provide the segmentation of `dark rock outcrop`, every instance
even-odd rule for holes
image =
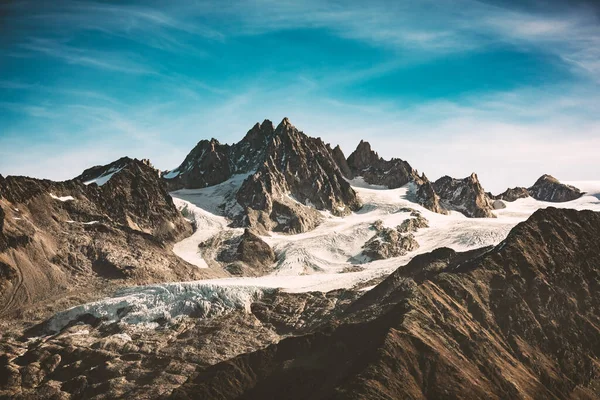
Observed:
[[[414,200],[426,208],[436,213],[447,214],[447,210],[440,204],[440,198],[436,193],[431,183],[423,173],[420,177],[417,171],[411,167],[409,163],[403,160],[396,158],[389,160],[385,160],[372,150],[369,143],[361,140],[355,151],[349,156],[346,163],[350,171],[347,177],[352,178],[360,175],[366,183],[374,185],[381,185],[392,189],[401,187],[411,182],[415,184],[414,193]]]
[[[241,141],[233,145],[221,145],[215,140],[200,142],[179,167],[170,172],[163,174],[163,178],[171,190],[182,188],[199,188],[223,182],[235,174],[251,173],[236,193],[236,199],[244,210],[243,218],[234,216],[238,224],[252,227],[261,232],[272,230],[293,233],[313,229],[322,220],[317,210],[327,210],[336,215],[343,215],[359,208],[360,204],[355,192],[345,180],[334,155],[339,158],[344,156],[338,146],[334,151],[319,138],[312,138],[297,130],[285,117],[276,129],[269,120],[254,126]]]
[[[344,215],[361,207],[357,195],[342,175],[330,152],[320,138],[311,138],[300,132],[285,118],[279,125],[266,151],[266,161],[241,186],[236,196],[239,203],[246,211],[248,215],[258,213],[256,220],[259,228],[279,230],[289,232],[300,232],[311,229],[318,224],[319,215],[314,213],[314,209],[331,211],[335,215]]]
[[[260,238],[248,229],[245,229],[244,233],[238,246],[236,252],[237,258],[242,262],[246,263],[252,268],[257,268],[264,269],[269,267],[276,261],[276,257],[271,247]]]
[[[163,174],[163,177],[170,190],[175,190],[181,188],[187,188],[192,189],[210,186],[223,182],[228,179],[232,174],[229,157],[230,150],[230,146],[226,144],[221,144],[215,138],[208,140],[203,140],[198,143],[186,157],[182,164],[174,170]]]
[[[348,164],[345,156],[339,145],[338,145],[330,151],[333,158],[344,177],[351,179],[354,177],[352,172]],[[327,144],[328,148],[331,147]]]
[[[495,247],[460,253],[444,248],[416,257],[350,306],[343,317],[313,333],[283,340],[262,350],[236,357],[203,370],[173,393],[173,398],[274,398],[285,391],[288,399],[440,398],[487,399],[523,398],[600,398],[600,378],[597,367],[600,359],[599,309],[596,303],[600,288],[598,269],[600,262],[600,214],[589,211],[560,210],[549,208],[537,212],[513,229],[505,241]]]
[[[557,179],[549,175],[543,175],[537,180],[533,186],[528,189],[530,195],[537,200],[552,202],[565,202],[577,199],[584,194],[578,189],[572,186],[560,183]]]
[[[362,176],[366,183],[376,185],[382,185],[392,189],[401,187],[419,177],[417,173],[407,162],[400,159],[394,158],[390,160],[385,160],[372,150],[369,143],[361,140],[355,151],[348,156],[347,163],[353,176]]]
[[[507,201],[512,202],[518,199],[530,197],[529,191],[525,188],[521,187],[516,187],[514,188],[509,188],[504,192],[498,195],[493,197],[494,199]]]
[[[444,176],[433,183],[434,192],[439,195],[442,200],[443,205],[447,208],[456,210],[471,218],[492,218],[496,216],[491,211],[493,208],[491,202],[478,180],[477,175],[474,173],[468,177],[463,179],[455,179],[448,176]]]
[[[442,206],[440,197],[435,191],[433,185],[427,178],[424,173],[420,178],[415,180],[416,189],[414,194],[416,202],[431,211],[441,214],[448,214],[448,210]]]
[[[491,198],[511,202],[521,198],[532,197],[537,200],[551,202],[565,202],[574,200],[580,197],[584,194],[579,189],[569,185],[561,183],[555,178],[547,174],[542,176],[536,181],[534,185],[529,188],[517,187],[508,189],[504,192]]]

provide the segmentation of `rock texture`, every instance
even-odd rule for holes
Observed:
[[[48,307],[53,302],[71,296],[81,299],[99,296],[116,285],[164,281],[198,279],[210,275],[182,261],[171,252],[171,244],[191,234],[192,229],[175,207],[171,198],[162,184],[156,170],[139,160],[121,159],[118,169],[102,186],[82,183],[82,179],[96,178],[112,168],[100,169],[71,181],[59,182],[12,176],[0,180],[1,231],[0,236],[0,316],[20,314],[28,307],[34,312],[41,308],[35,306],[44,302]]]
[[[231,216],[242,226],[249,226],[260,232],[272,230],[290,233],[303,232],[312,229],[320,223],[321,215],[315,210],[326,210],[336,215],[344,215],[360,207],[360,203],[354,191],[344,178],[337,163],[344,156],[339,147],[333,150],[319,138],[312,138],[297,130],[285,117],[275,129],[269,120],[254,126],[241,141],[233,145],[223,145],[214,139],[200,142],[190,153],[179,167],[172,171],[163,174],[163,179],[171,190],[183,188],[200,188],[221,183],[236,174],[250,174],[235,195],[244,212],[243,217]]]
[[[498,195],[493,197],[494,199],[507,201],[512,202],[518,199],[530,197],[529,191],[525,188],[521,187],[516,187],[514,188],[509,188],[504,192]]]
[[[21,336],[4,331],[11,339],[0,342],[0,398],[22,399],[37,398],[68,398],[89,399],[142,398],[146,399],[165,398],[199,371],[243,353],[266,347],[287,336],[303,334],[311,331],[328,319],[343,312],[358,296],[358,292],[338,291],[327,293],[304,293],[294,294],[272,291],[251,305],[249,310],[238,310],[214,318],[184,317],[174,324],[159,320],[157,329],[144,329],[124,323],[110,323],[88,316],[54,334],[47,336],[43,324],[34,327]]]
[[[362,254],[370,260],[378,260],[405,255],[409,252],[417,249],[419,245],[412,234],[408,233],[408,227],[412,225],[409,223],[403,226],[399,226],[395,229],[389,228],[383,226],[383,221],[379,220],[372,226],[376,231],[375,235],[364,244]],[[412,219],[406,220],[411,221]]]
[[[517,187],[508,189],[504,192],[496,196],[493,196],[494,199],[503,200],[511,202],[521,198],[532,197],[537,200],[551,202],[565,202],[577,199],[584,194],[578,189],[572,186],[561,183],[555,178],[547,174],[542,176],[536,181],[534,185],[529,188]]]
[[[417,172],[407,162],[400,159],[394,158],[390,160],[385,160],[372,150],[369,143],[361,140],[355,151],[348,156],[347,163],[353,176],[362,176],[366,183],[386,186],[391,189],[402,187],[408,183],[418,178]]]
[[[172,398],[182,399],[195,398],[247,399],[274,398],[284,392],[289,399],[353,399],[376,398],[431,399],[437,398],[490,399],[521,398],[600,398],[600,375],[598,368],[600,357],[600,310],[595,300],[599,296],[600,234],[600,214],[589,211],[561,210],[550,208],[537,212],[513,229],[505,241],[495,247],[460,253],[444,248],[416,257],[350,306],[342,317],[310,334],[285,339],[262,350],[240,356],[205,369],[173,392]]]
[[[411,182],[416,186],[413,188],[414,196],[414,200],[426,208],[436,213],[447,214],[447,210],[440,204],[440,198],[435,191],[431,183],[423,173],[420,177],[417,171],[411,167],[409,163],[403,160],[396,158],[389,160],[385,160],[372,150],[371,145],[367,142],[361,140],[355,151],[349,156],[345,164],[340,160],[338,164],[343,173],[346,165],[349,170],[343,174],[349,179],[359,176],[363,178],[366,183],[374,185],[381,185],[393,189],[401,187]],[[341,158],[338,152],[337,159]]]
[[[492,213],[493,206],[492,203],[482,187],[475,172],[468,177],[463,179],[455,179],[448,176],[444,176],[433,183],[433,188],[442,200],[442,204],[447,208],[459,211],[469,217],[476,218],[492,218],[496,216]]]
[[[320,138],[311,138],[296,129],[286,118],[278,126],[266,151],[266,161],[241,186],[236,196],[239,203],[246,211],[247,215],[255,215],[253,222],[259,227],[268,230],[278,230],[286,232],[300,232],[312,229],[317,225],[319,216],[313,210],[330,210],[335,215],[344,215],[360,207],[360,203],[355,192],[343,177],[330,152]]]
[[[577,199],[583,195],[580,190],[572,186],[560,183],[557,179],[549,175],[544,175],[538,179],[533,186],[528,189],[530,195],[537,200],[552,202],[565,202]]]

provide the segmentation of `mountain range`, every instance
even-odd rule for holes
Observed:
[[[600,189],[583,190],[544,174],[530,188],[516,187],[497,195],[486,192],[475,173],[461,179],[444,176],[432,182],[401,158],[383,159],[363,140],[347,158],[341,148],[304,134],[285,117],[276,127],[269,119],[254,125],[237,144],[221,144],[217,139],[201,140],[174,170],[158,171],[149,161],[124,157],[106,165],[89,168],[71,180],[60,182],[24,177],[0,177],[0,397],[11,398],[272,398],[410,398],[418,399],[457,398],[600,398],[600,312],[597,301],[600,285]]]

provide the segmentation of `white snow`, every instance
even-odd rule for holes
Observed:
[[[547,203],[528,198],[506,203],[507,208],[494,211],[498,218],[468,218],[458,212],[451,212],[449,216],[434,213],[409,200],[412,185],[390,190],[382,186],[366,184],[361,177],[350,181],[363,203],[363,209],[346,217],[337,217],[323,211],[324,222],[311,232],[292,235],[275,233],[262,237],[276,252],[278,261],[272,274],[256,278],[235,277],[208,281],[214,284],[230,286],[256,286],[283,289],[290,292],[321,291],[350,287],[373,278],[387,275],[417,255],[444,246],[463,251],[500,243],[514,226],[529,217],[535,210],[549,206],[567,208],[600,210],[600,199],[589,194],[571,202],[563,203]],[[198,231],[194,236],[177,244],[193,250],[195,264],[205,266],[197,249],[197,244],[224,230],[229,230],[224,210],[218,207],[224,202],[229,202],[226,208],[231,208],[232,194],[246,176],[239,176],[231,180],[210,188],[173,192],[174,197],[187,196],[187,209],[195,215]],[[429,222],[430,227],[418,230],[414,235],[420,245],[419,249],[401,257],[362,263],[361,253],[363,244],[374,235],[371,225],[380,218],[386,227],[395,227],[410,216],[410,212],[400,211],[407,207],[418,210]],[[574,185],[593,193],[588,187],[595,187],[600,194],[600,182]],[[359,272],[342,273],[345,268],[353,265],[359,265],[365,269]],[[189,260],[189,254],[175,250],[177,254]]]
[[[76,320],[84,314],[89,314],[97,318],[101,318],[107,322],[121,321],[130,324],[140,324],[146,327],[158,327],[157,319],[173,320],[179,317],[192,314],[208,318],[221,315],[232,310],[239,309],[248,311],[251,304],[263,295],[264,289],[253,287],[229,287],[219,286],[206,282],[198,281],[193,282],[161,284],[121,289],[113,296],[103,300],[74,307],[58,313],[49,320],[47,326],[50,331],[58,332],[70,322]]]
[[[94,179],[84,182],[85,186],[90,184],[95,183],[99,186],[103,185],[111,179],[113,175],[121,171],[124,167],[112,167],[101,175]]]
[[[265,290],[278,288],[290,292],[327,291],[342,288],[351,288],[358,284],[387,275],[408,262],[416,255],[444,246],[463,251],[501,243],[514,226],[527,218],[538,209],[548,207],[600,210],[600,182],[571,183],[589,193],[576,200],[564,203],[547,203],[528,198],[506,203],[507,208],[494,211],[498,218],[468,218],[457,212],[444,215],[434,213],[410,201],[412,185],[392,190],[366,184],[362,178],[350,181],[364,205],[362,209],[345,217],[338,217],[323,211],[324,221],[313,231],[292,235],[274,233],[262,237],[276,252],[278,261],[270,275],[259,277],[236,277],[131,288],[122,290],[117,296],[69,310],[57,317],[56,328],[85,312],[114,319],[119,308],[134,307],[122,320],[131,323],[151,323],[154,319],[165,315],[171,318],[188,313],[197,303],[208,317],[213,310],[218,310],[215,315],[236,308],[246,308],[253,297],[257,296]],[[239,175],[221,184],[203,189],[183,190],[172,193],[175,203],[187,218],[192,219],[198,228],[193,235],[175,245],[174,252],[183,259],[201,268],[209,268],[197,245],[215,235],[229,231],[233,234],[241,234],[241,229],[228,227],[228,217],[241,210],[235,201],[235,192],[247,175]],[[418,210],[429,222],[430,227],[418,230],[414,235],[420,245],[419,249],[401,257],[364,263],[361,255],[362,245],[376,233],[371,227],[374,222],[381,219],[386,227],[395,227],[411,216],[406,207]],[[345,268],[358,264],[363,270],[356,272],[343,272]]]
[[[64,196],[60,197],[55,195],[51,193],[50,192],[50,196],[54,199],[64,202],[69,201],[71,201],[76,200],[71,196]]]

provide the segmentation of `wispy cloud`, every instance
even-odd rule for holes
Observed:
[[[36,38],[32,38],[28,42],[21,44],[21,48],[34,52],[40,53],[50,57],[58,58],[68,63],[110,71],[114,71],[132,74],[157,74],[155,70],[133,60],[136,56],[132,54],[117,53],[113,51],[108,52],[74,47],[56,40]]]

